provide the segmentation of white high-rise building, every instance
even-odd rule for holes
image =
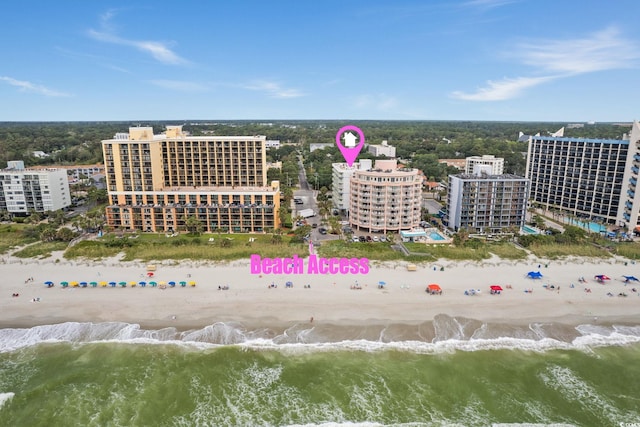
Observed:
[[[0,170],[0,211],[5,210],[13,214],[25,215],[32,211],[40,212],[55,211],[72,205],[66,169],[42,169],[36,170],[24,168],[24,161],[10,161],[6,169]]]
[[[349,167],[346,163],[332,163],[332,200],[335,208],[343,212],[348,212],[350,205],[350,182],[351,178],[356,171],[361,170],[372,170],[372,161],[369,159],[363,159]]]
[[[474,232],[499,233],[511,227],[519,228],[524,225],[527,205],[529,182],[526,178],[513,175],[491,175],[480,172],[476,174],[468,174],[450,175],[448,180],[447,219],[448,227],[456,231],[463,229]]]

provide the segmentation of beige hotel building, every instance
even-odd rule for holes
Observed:
[[[397,232],[401,230],[409,230],[420,225],[421,217],[422,191],[422,177],[417,169],[405,168],[398,168],[396,159],[376,160],[372,170],[356,170],[350,178],[350,198],[349,221],[351,226],[360,230],[364,229],[371,232]]]
[[[105,163],[107,189],[110,203],[106,210],[107,224],[116,229],[162,232],[184,231],[186,227],[185,220],[190,217],[196,217],[205,232],[259,232],[279,228],[278,213],[280,202],[279,182],[275,181],[268,185],[266,180],[266,136],[207,136],[193,137],[184,132],[181,126],[167,126],[166,133],[154,136],[152,127],[134,127],[129,129],[129,133],[117,133],[113,139],[101,141]]]

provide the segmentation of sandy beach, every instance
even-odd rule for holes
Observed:
[[[146,263],[122,263],[116,258],[96,262],[68,261],[56,254],[49,260],[22,260],[5,256],[0,267],[3,274],[0,290],[3,308],[0,312],[0,327],[27,327],[64,322],[103,322],[112,321],[136,323],[149,328],[174,327],[180,329],[199,328],[219,322],[236,322],[253,327],[283,326],[298,323],[357,325],[376,324],[420,324],[442,314],[488,321],[522,324],[534,322],[560,321],[570,324],[598,321],[640,322],[640,282],[624,282],[623,275],[640,277],[638,265],[627,260],[613,258],[605,260],[579,259],[556,261],[529,260],[525,261],[493,260],[477,262],[443,260],[432,264],[419,265],[417,271],[407,271],[405,263],[372,264],[367,275],[251,275],[248,260],[224,264],[197,262],[157,262],[154,278],[147,278]],[[196,286],[158,288],[147,286],[64,288],[59,285],[63,281],[127,281],[196,281]],[[424,291],[430,283],[440,284],[443,295],[429,295]],[[500,285],[504,290],[498,295],[490,295],[490,285]],[[529,271],[541,271],[542,279],[526,278]],[[594,275],[605,274],[611,279],[599,284]],[[477,295],[464,295],[470,289],[481,290]],[[56,285],[47,289],[45,281],[53,281]],[[228,290],[218,290],[218,286],[229,286]],[[294,287],[285,286],[290,280]],[[578,282],[584,276],[586,283]]]

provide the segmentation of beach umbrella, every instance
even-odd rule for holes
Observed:
[[[634,276],[623,276],[625,279],[625,281],[640,281],[640,279],[639,279]]]
[[[147,275],[149,277],[153,277],[154,275],[154,273],[152,272],[148,272]]]
[[[64,281],[60,283],[62,287],[67,287],[69,284],[69,282],[65,281]]]
[[[101,287],[105,287],[107,286],[107,282],[106,281],[103,281],[99,282],[99,284]]]
[[[51,287],[54,286],[54,282],[50,281],[48,281],[44,283],[47,287]]]
[[[154,281],[150,281],[149,284],[150,286],[155,287],[157,286],[157,282]]]
[[[196,282],[194,281],[190,281],[189,284],[191,286],[195,286],[196,284]]]
[[[122,281],[118,283],[120,284],[119,285],[122,287],[126,287],[127,283],[128,282]]]
[[[174,287],[176,284],[176,282],[174,281],[170,281],[168,282],[169,286]]]
[[[180,284],[182,287],[186,286],[187,284],[187,282],[185,281],[181,281]]]
[[[165,281],[161,281],[157,284],[162,285],[166,285],[166,282]]]
[[[80,286],[85,287],[87,287],[88,283],[84,281],[82,282],[80,282]]]
[[[98,283],[98,282],[93,281],[89,283],[91,284],[90,285],[93,287],[97,287]]]
[[[544,276],[539,272],[532,271],[527,274],[528,279],[529,278],[534,279],[540,279]]]
[[[114,287],[118,284],[115,282],[109,282],[109,285],[112,287]]]
[[[443,292],[442,291],[441,287],[437,284],[429,284],[427,288],[427,291],[432,294],[439,293]]]
[[[133,281],[132,281],[129,283],[131,287],[135,287],[137,284],[137,282]]]
[[[141,287],[145,287],[146,286],[146,282],[144,281],[142,281],[138,283]]]
[[[496,291],[501,291],[503,290],[501,286],[497,285],[492,285],[491,284],[490,289]]]
[[[75,281],[73,281],[69,283],[72,287],[77,287],[79,284],[79,282]]]

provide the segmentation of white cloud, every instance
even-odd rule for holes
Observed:
[[[462,3],[462,6],[477,7],[477,8],[488,9],[494,8],[517,2],[517,0],[471,0],[466,2]]]
[[[249,90],[259,91],[265,93],[271,97],[276,98],[292,98],[301,97],[306,95],[305,93],[297,89],[291,88],[286,88],[277,82],[261,80],[257,80],[249,83],[241,85],[242,88]]]
[[[488,81],[485,87],[479,89],[473,93],[468,93],[456,91],[451,94],[453,98],[472,101],[500,101],[513,98],[521,94],[524,90],[560,77],[558,76],[548,76],[546,77],[533,77],[505,78],[500,81]]]
[[[519,44],[515,57],[521,59],[522,63],[548,71],[572,74],[578,74],[613,69],[627,68],[640,57],[639,46],[632,41],[622,38],[617,28],[612,27],[593,34],[589,37],[580,39],[560,40],[545,40]]]
[[[397,99],[394,97],[382,93],[380,94],[365,94],[357,96],[353,100],[353,104],[356,108],[360,109],[365,108],[373,108],[379,111],[387,111],[393,109],[397,107],[398,103]]]
[[[158,79],[154,80],[150,80],[150,83],[163,88],[173,90],[185,92],[199,92],[206,91],[209,89],[207,86],[197,83],[186,81]]]
[[[20,88],[22,91],[35,93],[46,96],[53,97],[67,97],[71,95],[51,89],[44,86],[35,84],[28,81],[17,80],[13,78],[5,76],[0,76],[0,81],[4,81],[13,86]]]
[[[163,63],[173,65],[185,64],[189,62],[171,50],[167,43],[157,41],[141,40],[133,40],[127,39],[117,36],[111,24],[111,18],[116,15],[114,11],[109,11],[101,16],[101,31],[90,29],[88,32],[89,36],[95,39],[103,42],[133,47],[152,56],[156,60]]]
[[[636,61],[640,56],[640,48],[637,43],[623,38],[617,29],[609,28],[581,39],[557,40],[538,40],[519,44],[508,56],[515,57],[531,69],[535,76],[529,76],[510,78],[505,78],[499,81],[488,81],[485,87],[479,89],[473,93],[458,91],[453,92],[451,96],[458,99],[473,101],[500,101],[515,98],[529,88],[560,78],[568,78],[576,75],[607,70],[627,68],[636,66]]]

